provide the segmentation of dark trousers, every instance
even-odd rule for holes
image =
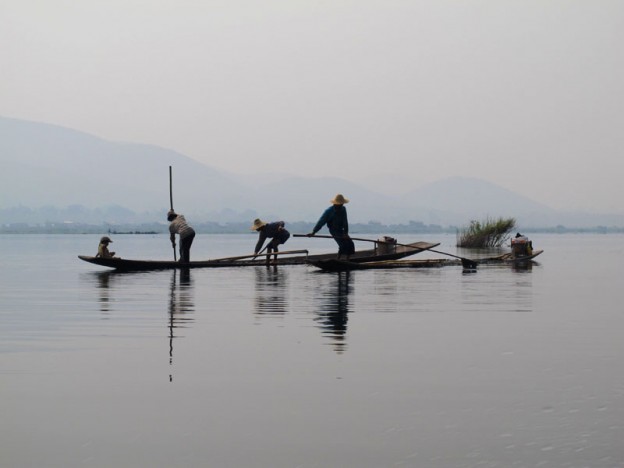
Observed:
[[[195,236],[195,232],[194,232],[185,237],[180,239],[180,262],[190,262],[190,250]]]
[[[349,238],[345,238],[345,233],[341,230],[330,230],[330,234],[331,234],[338,245],[339,248],[338,255],[344,255],[349,256],[355,253],[355,249],[354,242]]]
[[[286,230],[281,230],[283,231],[280,231],[273,237],[269,243],[267,248],[268,252],[274,251],[278,251],[278,250],[277,246],[280,244],[284,244],[289,238],[290,237],[290,233]]]

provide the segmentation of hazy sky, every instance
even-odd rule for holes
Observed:
[[[557,208],[585,208],[624,212],[624,0],[474,0],[239,1],[179,0],[0,0],[0,115],[61,125],[109,139],[153,144],[170,148],[215,167],[237,172],[282,172],[313,176],[336,176],[369,183],[374,175],[400,189],[454,175],[483,178]]]

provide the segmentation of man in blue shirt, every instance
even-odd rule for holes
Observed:
[[[314,227],[311,233],[307,234],[308,237],[313,237],[326,223],[330,233],[337,243],[339,247],[338,256],[339,260],[343,254],[348,260],[355,250],[354,244],[348,233],[349,229],[348,222],[347,211],[344,205],[350,201],[341,194],[337,194],[330,202],[333,205],[325,210]]]

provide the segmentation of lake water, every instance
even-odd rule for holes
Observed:
[[[77,254],[95,254],[99,235],[0,235],[0,466],[5,467],[426,467],[624,467],[624,386],[623,235],[531,235],[535,247],[546,250],[531,269],[484,265],[467,274],[458,266],[430,269],[373,270],[326,274],[305,266],[206,269],[181,272],[117,273],[78,260]],[[173,257],[167,235],[114,235],[112,246],[121,257],[152,259]],[[191,256],[193,260],[250,253],[256,241],[255,235],[198,235]],[[289,240],[288,249],[307,248],[314,252],[336,251],[332,240],[298,238]],[[424,241],[443,242],[437,249],[456,254],[453,235],[399,236],[399,242]],[[431,253],[411,258],[440,257]]]

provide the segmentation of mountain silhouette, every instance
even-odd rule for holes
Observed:
[[[98,209],[104,223],[108,213],[118,213],[124,210],[151,214],[155,221],[163,221],[169,206],[169,166],[173,167],[173,188],[174,208],[197,221],[250,221],[257,216],[266,219],[293,221],[315,221],[337,192],[350,198],[349,215],[352,222],[406,223],[415,221],[427,224],[456,225],[467,224],[470,220],[488,217],[514,217],[524,225],[554,225],[560,223],[587,220],[598,222],[605,218],[558,212],[541,203],[481,179],[454,177],[421,186],[403,195],[387,195],[358,182],[332,177],[316,178],[271,174],[259,174],[253,177],[231,173],[199,162],[175,151],[151,145],[110,141],[85,133],[54,125],[0,117],[0,184],[2,191],[0,202],[1,222],[8,223],[13,221],[8,214],[15,207],[63,207],[77,205],[91,210]],[[622,221],[617,216],[608,221]]]

